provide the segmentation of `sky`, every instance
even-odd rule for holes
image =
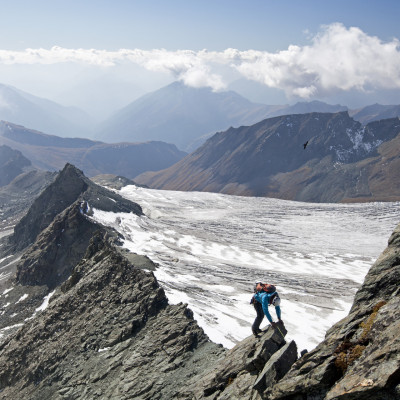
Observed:
[[[67,0],[0,0],[1,13],[0,36],[0,83],[11,85],[35,95],[51,99],[65,105],[78,105],[93,114],[105,115],[147,93],[179,79],[190,87],[208,87],[216,91],[234,89],[251,100],[271,104],[281,104],[302,101],[319,100],[356,107],[377,102],[388,104],[400,104],[400,26],[398,22],[400,4],[399,0],[278,0],[171,0],[167,1],[155,0]]]

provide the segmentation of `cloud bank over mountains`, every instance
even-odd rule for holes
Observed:
[[[375,36],[371,36],[356,27],[347,28],[342,24],[336,23],[322,27],[321,31],[311,39],[310,44],[303,46],[291,45],[287,49],[272,53],[267,51],[227,49],[223,51],[206,51],[179,50],[173,51],[162,49],[147,50],[135,49],[122,49],[114,51],[91,49],[69,49],[56,46],[49,49],[27,49],[23,51],[0,50],[0,64],[41,64],[76,63],[109,69],[122,64],[139,66],[148,71],[159,73],[166,73],[192,87],[210,87],[216,91],[225,89],[232,77],[249,79],[263,84],[269,87],[283,90],[288,98],[297,97],[307,100],[317,96],[324,96],[341,91],[355,90],[367,93],[377,90],[396,89],[400,88],[400,47],[399,40],[395,38],[386,42]]]

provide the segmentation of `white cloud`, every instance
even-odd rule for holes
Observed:
[[[116,51],[89,49],[67,49],[59,47],[48,49],[27,49],[23,51],[12,51],[0,50],[0,64],[51,64],[68,62],[86,64],[102,67],[110,67],[124,63],[131,63],[142,67],[149,71],[168,73],[192,87],[210,87],[216,90],[222,90],[226,85],[220,66],[236,71],[244,77],[261,83],[269,87],[281,89],[290,97],[294,96],[307,99],[317,96],[325,96],[332,92],[355,90],[362,92],[400,88],[400,53],[399,42],[396,38],[386,43],[374,36],[370,36],[357,27],[347,28],[341,24],[335,23],[322,28],[321,32],[312,38],[311,43],[306,46],[291,45],[287,49],[274,53],[252,50],[242,51],[230,49],[220,52],[182,50],[170,51],[163,49],[148,50],[134,49],[123,49]]]

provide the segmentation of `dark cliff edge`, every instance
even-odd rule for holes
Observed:
[[[356,296],[349,315],[331,328],[320,346],[298,359],[296,343],[285,341],[286,329],[281,323],[274,329],[269,327],[257,338],[250,336],[229,350],[211,342],[185,304],[170,305],[163,290],[150,270],[157,267],[146,257],[135,255],[125,256],[119,245],[121,238],[113,231],[90,220],[90,210],[95,199],[100,207],[142,213],[139,207],[88,181],[72,166],[68,164],[58,178],[68,176],[74,195],[62,204],[66,204],[34,238],[21,233],[21,240],[33,240],[17,262],[16,273],[7,291],[0,292],[0,399],[197,399],[305,400],[398,399],[400,395],[400,340],[398,334],[400,327],[400,224],[393,233],[388,247],[371,268]],[[31,225],[41,221],[36,213],[46,212],[46,204],[55,204],[62,208],[53,196],[59,196],[60,178],[43,192],[46,203],[34,203],[19,232],[28,232]]]

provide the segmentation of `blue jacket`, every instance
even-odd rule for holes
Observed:
[[[263,311],[269,322],[272,322],[272,318],[268,310],[269,301],[270,297],[271,297],[276,294],[276,292],[270,293],[268,293],[264,291],[259,291],[261,292],[257,292],[254,296],[255,300],[261,303],[263,310]]]

